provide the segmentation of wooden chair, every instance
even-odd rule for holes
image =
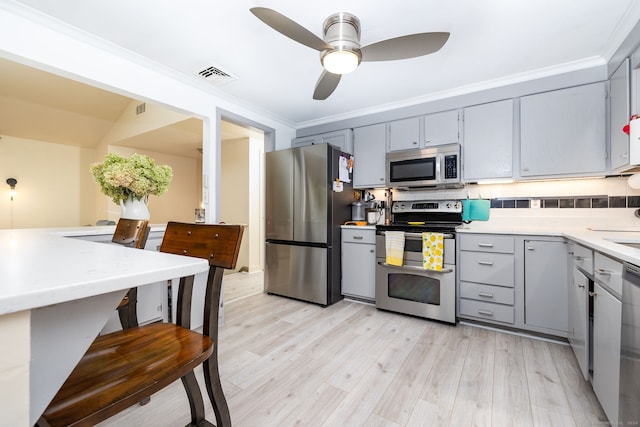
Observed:
[[[236,225],[189,224],[170,222],[167,227],[160,251],[207,259],[210,266],[206,287],[203,334],[190,329],[191,304],[194,276],[180,278],[177,312],[177,323],[155,323],[115,332],[97,338],[54,398],[38,422],[38,426],[84,426],[93,425],[137,403],[180,378],[186,390],[191,410],[191,426],[214,426],[204,418],[204,403],[193,369],[202,363],[206,387],[215,413],[218,427],[231,427],[230,415],[220,381],[217,359],[218,314],[223,275],[223,269],[235,269],[244,227]]]
[[[112,239],[112,243],[116,243],[128,247],[140,249],[144,249],[149,235],[150,228],[147,220],[141,220],[125,219],[121,218],[118,222]],[[117,308],[120,321],[122,328],[125,329],[138,326],[137,313],[137,288],[133,287],[122,300]]]

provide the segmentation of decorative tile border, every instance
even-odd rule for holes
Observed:
[[[520,198],[501,198],[491,199],[491,208],[531,208],[534,200],[540,200],[539,208],[558,208],[562,209],[569,208],[640,208],[640,196],[613,196],[599,195],[597,196],[558,197],[551,197],[547,198],[543,197]]]

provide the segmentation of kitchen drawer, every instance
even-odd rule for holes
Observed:
[[[460,297],[463,298],[481,301],[512,305],[514,304],[515,298],[513,288],[466,282],[460,281]]]
[[[477,251],[503,253],[514,253],[515,241],[512,236],[503,235],[475,234],[465,234],[460,236],[460,249],[463,251]]]
[[[589,274],[593,274],[593,266],[594,258],[593,251],[588,248],[575,243],[572,243],[570,247],[570,252],[572,252],[572,259],[575,266],[579,267]]]
[[[515,273],[515,267],[514,256],[509,254],[490,253],[461,251],[460,254],[459,264],[460,280],[470,282],[487,284],[510,287],[514,287]]]
[[[462,317],[466,317],[466,316],[510,324],[514,324],[514,310],[513,306],[492,303],[461,298],[459,307],[460,311],[459,315]]]
[[[375,244],[376,231],[373,229],[351,229],[344,228],[342,231],[342,243],[354,243]]]
[[[622,263],[600,253],[596,252],[594,259],[594,276],[597,281],[614,292],[619,298],[622,294],[622,271],[623,267]]]

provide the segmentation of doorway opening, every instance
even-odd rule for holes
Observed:
[[[273,135],[273,130],[263,129],[236,116],[231,117],[223,113],[220,118],[220,143],[219,220],[228,223],[240,223],[246,226],[236,268],[225,281],[225,294],[224,298],[226,303],[264,291],[263,277],[265,240],[264,235],[265,187],[264,154]]]

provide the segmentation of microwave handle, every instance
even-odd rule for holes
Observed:
[[[437,182],[441,183],[445,181],[444,180],[443,171],[441,171],[441,164],[444,160],[444,158],[442,154],[437,154],[436,158],[435,167],[435,175]]]

